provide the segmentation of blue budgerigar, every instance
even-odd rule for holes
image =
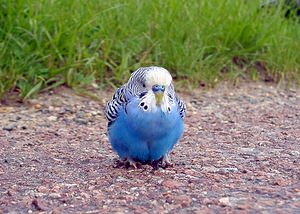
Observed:
[[[113,149],[117,152],[121,160],[125,161],[135,168],[137,162],[144,164],[158,163],[166,165],[170,164],[168,155],[174,146],[181,138],[184,128],[185,105],[183,101],[178,98],[174,90],[170,73],[165,68],[152,66],[153,67],[143,67],[132,73],[130,78],[127,83],[117,89],[111,100],[107,104],[105,113],[108,120],[108,137]]]

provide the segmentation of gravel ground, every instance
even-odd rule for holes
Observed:
[[[106,122],[103,112],[104,104],[112,94],[112,90],[98,95],[103,102],[90,101],[90,99],[76,96],[70,89],[60,88],[50,93],[43,94],[38,98],[25,105],[14,103],[0,105],[0,163],[0,213],[182,213],[300,213],[300,89],[280,89],[273,85],[260,83],[244,84],[233,88],[225,84],[207,92],[197,91],[193,95],[181,94],[182,98],[187,102],[188,112],[186,119],[186,130],[183,138],[170,155],[175,166],[164,169],[155,170],[150,166],[144,165],[136,170],[118,166],[117,157],[112,151],[106,135]]]

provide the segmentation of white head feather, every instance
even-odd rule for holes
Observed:
[[[154,66],[150,68],[152,69],[147,72],[145,77],[146,83],[145,83],[147,88],[152,88],[152,86],[157,85],[161,85],[166,87],[166,88],[170,85],[172,81],[172,77],[168,71],[168,70],[165,69],[161,67],[156,67]]]

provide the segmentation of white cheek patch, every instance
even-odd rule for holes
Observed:
[[[149,91],[142,99],[140,103],[139,102],[139,107],[144,111],[150,111],[148,112],[155,111],[157,110],[156,104],[156,101],[154,93],[151,91]]]
[[[175,104],[174,103],[170,103],[167,94],[166,96],[166,92],[163,97],[161,107],[162,111],[166,113],[170,113],[172,110]]]
[[[170,103],[166,94],[164,94],[161,105],[156,105],[156,99],[154,93],[151,91],[149,91],[142,99],[140,103],[139,102],[139,106],[143,111],[148,112],[154,112],[161,108],[161,110],[165,113],[169,113],[171,112],[173,107],[174,107],[174,103]]]

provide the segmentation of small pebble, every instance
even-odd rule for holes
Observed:
[[[76,118],[75,121],[77,124],[81,125],[85,125],[89,122],[85,119],[83,118]]]
[[[42,113],[47,114],[51,112],[47,109],[42,109],[42,111],[41,109]]]
[[[57,117],[55,116],[49,116],[47,119],[50,121],[57,121]]]
[[[3,130],[10,131],[11,131],[17,127],[17,125],[15,124],[9,124],[5,126],[4,125]]]

